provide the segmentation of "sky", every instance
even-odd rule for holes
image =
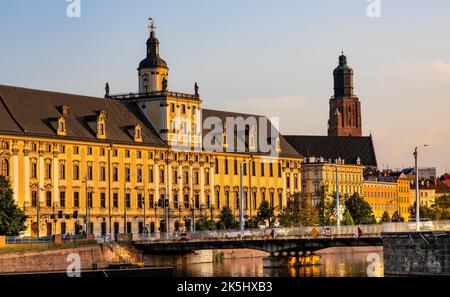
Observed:
[[[280,129],[283,134],[326,135],[329,104],[333,91],[332,71],[337,66],[339,53],[343,49],[355,74],[355,92],[362,104],[363,134],[373,136],[380,168],[402,168],[414,165],[412,153],[416,146],[429,145],[419,151],[420,167],[435,166],[440,174],[450,169],[449,151],[450,147],[450,40],[448,30],[450,26],[450,0],[342,0],[167,0],[163,1],[145,0],[80,0],[80,17],[68,17],[67,10],[70,0],[2,0],[0,4],[0,84],[103,97],[105,83],[109,82],[112,93],[137,91],[137,65],[145,56],[145,43],[148,37],[148,17],[155,17],[162,58],[169,64],[169,90],[193,93],[194,83],[198,82],[204,107],[280,117]]]

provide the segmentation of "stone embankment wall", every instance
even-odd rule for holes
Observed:
[[[124,263],[123,253],[129,256],[128,261],[140,261],[140,254],[134,250],[132,246],[121,246],[118,254],[117,248],[112,246],[101,244],[95,244],[76,248],[51,250],[45,251],[31,251],[6,254],[0,254],[0,273],[18,273],[37,272],[60,271],[66,271],[68,266],[72,261],[68,260],[69,254],[78,254],[80,257],[81,270],[89,270],[106,268],[109,264],[118,263]]]
[[[383,239],[384,263],[384,271],[385,275],[450,275],[450,232],[418,233],[406,233],[384,234]]]

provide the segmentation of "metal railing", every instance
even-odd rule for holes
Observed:
[[[135,99],[139,99],[153,97],[159,97],[164,96],[180,98],[193,99],[199,99],[199,96],[194,94],[190,94],[177,92],[169,91],[153,91],[155,92],[139,93],[130,93],[112,94],[107,97],[108,98],[120,100]]]
[[[450,221],[427,221],[413,222],[391,223],[386,223],[382,225],[382,233],[397,233],[420,232],[441,232],[450,231]]]
[[[41,244],[52,243],[54,242],[54,238],[53,236],[41,237],[19,237],[9,236],[7,237],[6,238],[6,244],[18,244],[16,245],[23,244]]]
[[[117,241],[121,242],[125,242],[158,243],[167,243],[181,241],[197,242],[218,241],[227,241],[244,240],[248,241],[255,240],[279,239],[284,240],[332,238],[366,238],[381,237],[382,225],[361,225],[359,226],[347,226],[335,227],[337,226],[325,227],[321,226],[315,227],[281,228],[251,229],[244,230],[242,234],[237,230],[202,231],[194,232],[181,232],[165,233],[143,234],[117,234]]]

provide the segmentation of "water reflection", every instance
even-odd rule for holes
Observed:
[[[368,251],[347,253],[322,254],[321,265],[315,266],[296,268],[292,267],[274,268],[264,268],[262,258],[226,259],[220,263],[215,263],[207,262],[211,257],[211,252],[194,253],[185,255],[167,256],[146,255],[144,258],[145,264],[149,266],[166,267],[175,267],[177,276],[198,277],[367,277],[367,269],[370,263],[367,262],[367,256],[371,253],[376,253],[381,255],[381,276],[383,276],[382,257],[382,252],[379,250]]]

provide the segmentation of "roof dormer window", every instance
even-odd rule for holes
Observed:
[[[106,111],[104,110],[102,110],[97,118],[97,138],[100,139],[105,139],[106,137]]]
[[[134,133],[134,141],[137,142],[142,142],[142,128],[140,124],[138,123],[136,123]]]
[[[57,135],[62,136],[66,136],[66,125],[64,117],[59,117],[58,120]]]

